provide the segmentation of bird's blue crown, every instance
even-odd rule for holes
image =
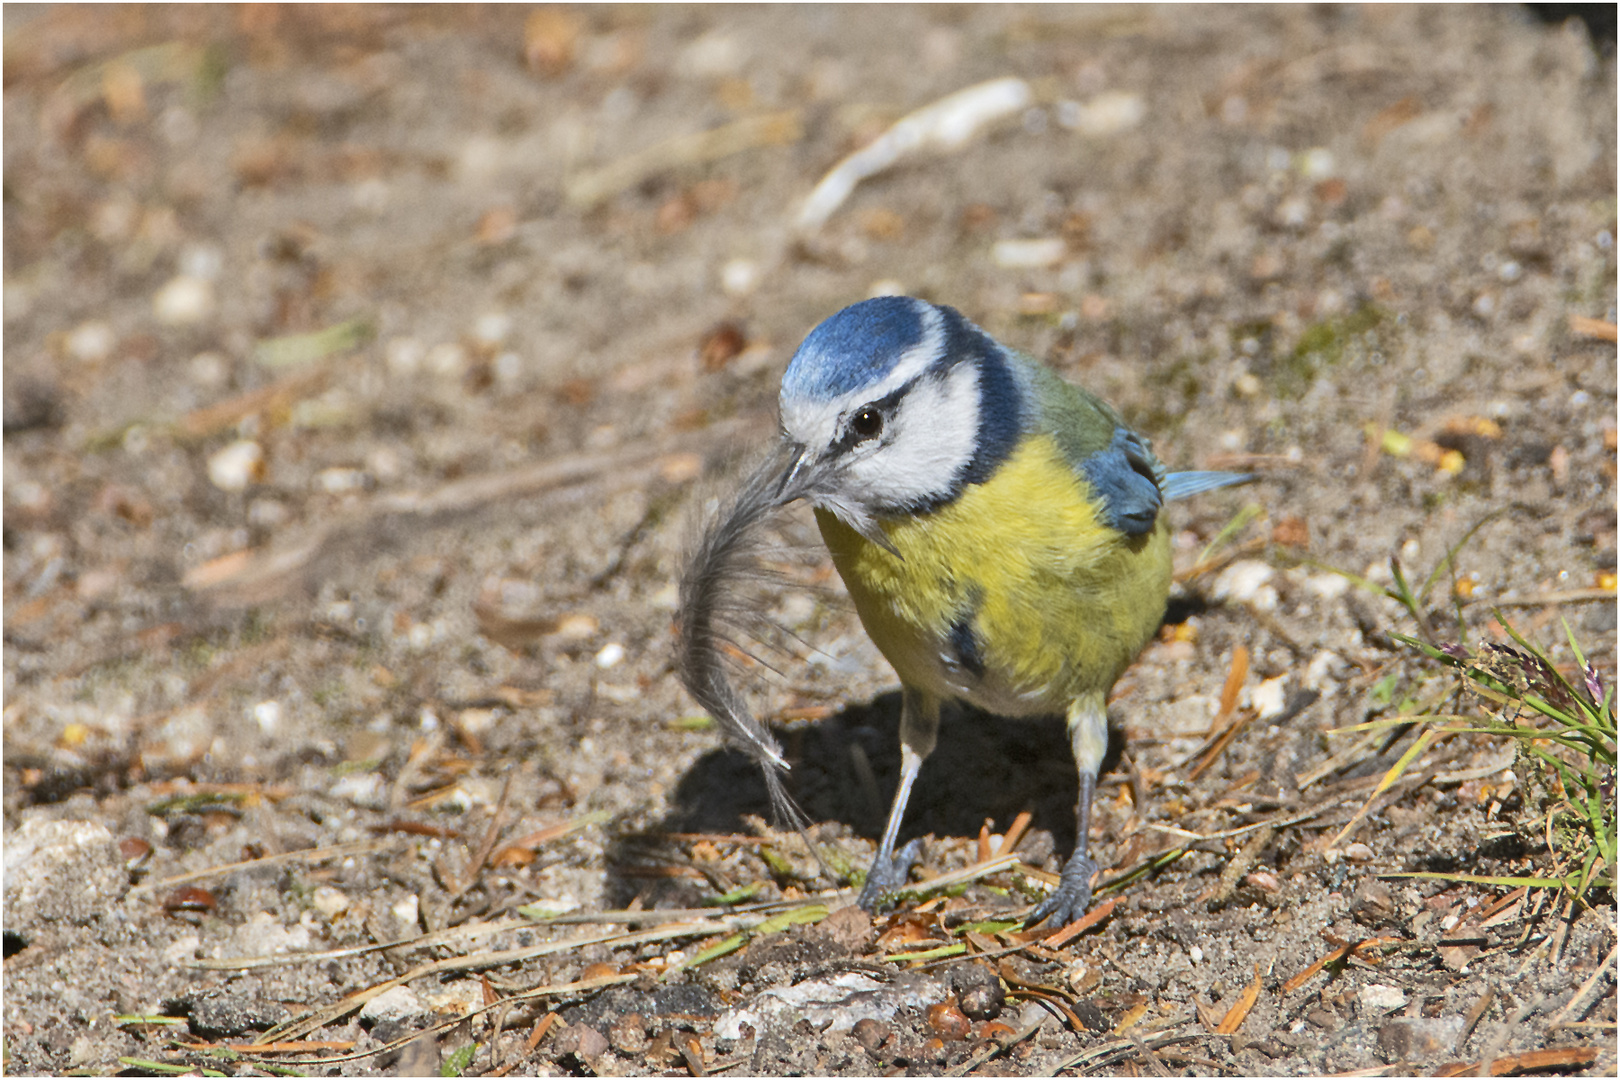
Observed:
[[[892,370],[906,350],[921,341],[926,331],[923,302],[907,297],[878,297],[849,306],[818,324],[803,341],[784,374],[781,389],[785,397],[828,401],[880,380]]]

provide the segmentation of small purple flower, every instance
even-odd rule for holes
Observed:
[[[1594,704],[1601,706],[1605,698],[1605,690],[1600,676],[1594,665],[1588,663],[1583,668],[1585,686]]]

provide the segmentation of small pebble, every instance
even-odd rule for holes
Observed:
[[[503,388],[510,389],[516,386],[524,375],[525,367],[522,357],[515,352],[507,351],[499,354],[495,359],[493,366],[495,379]]]
[[[418,926],[420,913],[420,900],[416,894],[411,894],[391,906],[390,910],[399,921],[409,927],[414,928]]]
[[[424,365],[431,373],[447,379],[460,379],[465,373],[469,364],[469,359],[466,349],[457,342],[446,342],[433,346],[424,357]]]
[[[268,700],[259,703],[253,707],[253,716],[264,735],[269,736],[274,734],[281,718],[281,707],[278,701]]]
[[[1245,884],[1271,894],[1281,890],[1281,883],[1275,874],[1268,871],[1257,870],[1250,873],[1244,878]]]
[[[324,469],[317,475],[317,483],[321,490],[330,494],[339,494],[363,489],[366,485],[367,479],[366,473],[360,469],[340,467]]]
[[[189,246],[182,252],[179,261],[182,275],[206,281],[218,280],[223,268],[223,255],[218,249],[210,245],[197,244]]]
[[[618,665],[625,658],[626,652],[623,646],[615,642],[610,642],[597,653],[594,659],[596,666],[601,669],[606,670]]]
[[[746,295],[753,292],[759,283],[761,272],[758,264],[750,260],[739,258],[728,261],[722,268],[720,274],[722,288],[728,295],[739,296]]]
[[[1264,720],[1279,716],[1285,711],[1287,696],[1287,675],[1282,675],[1264,681],[1250,693],[1250,703],[1255,710],[1258,718]]]
[[[125,860],[126,868],[133,871],[145,864],[150,858],[154,850],[152,844],[141,837],[126,837],[118,843],[119,853]]]
[[[475,323],[473,334],[478,341],[487,345],[497,345],[505,341],[512,329],[513,321],[510,316],[502,312],[491,312],[480,316]]]
[[[855,1023],[850,1033],[869,1055],[876,1057],[881,1046],[889,1035],[889,1029],[883,1022],[870,1018],[863,1018]]]
[[[1375,878],[1368,878],[1358,885],[1351,901],[1351,912],[1356,919],[1364,924],[1376,926],[1390,921],[1397,911],[1393,894],[1387,885]]]
[[[1312,180],[1324,179],[1334,175],[1336,165],[1333,153],[1326,148],[1316,147],[1305,151],[1300,157],[1299,165],[1301,174],[1307,179]]]
[[[218,904],[214,894],[207,890],[196,886],[181,886],[168,895],[162,902],[163,909],[167,912],[202,912],[211,910]]]
[[[957,1041],[966,1038],[971,1031],[971,1023],[953,998],[930,1006],[926,1014],[930,1026],[942,1039]]]
[[[384,1021],[401,1022],[429,1013],[429,1007],[416,992],[405,986],[396,986],[375,997],[360,1009],[359,1018],[363,1025],[371,1026]]]
[[[92,320],[81,324],[70,331],[66,341],[66,348],[69,355],[80,362],[91,363],[103,361],[110,356],[116,344],[116,336],[108,324],[99,320]]]
[[[229,379],[230,369],[228,360],[218,352],[206,351],[193,356],[188,365],[189,378],[200,387],[210,389],[222,386]]]
[[[1376,983],[1365,987],[1360,991],[1359,1000],[1362,1007],[1368,1009],[1386,1011],[1402,1007],[1407,1003],[1407,995],[1400,988],[1384,984]]]
[[[645,1022],[641,1015],[632,1013],[619,1017],[611,1026],[608,1033],[608,1041],[614,1051],[628,1056],[639,1055],[645,1051],[649,1042]]]
[[[1060,101],[1057,107],[1057,120],[1060,126],[1087,136],[1098,137],[1118,133],[1138,126],[1145,117],[1146,109],[1144,100],[1140,94],[1121,91],[1110,91],[1098,94],[1084,102]]]
[[[1270,584],[1275,572],[1268,564],[1254,560],[1242,560],[1232,564],[1220,573],[1211,587],[1211,593],[1214,598],[1240,604],[1251,603],[1262,610],[1270,610],[1277,605],[1278,597],[1275,587]]]
[[[394,374],[403,376],[413,374],[420,369],[425,353],[425,349],[418,340],[408,337],[396,337],[389,340],[384,349],[385,363]]]
[[[996,266],[1008,269],[1024,269],[1049,267],[1062,262],[1067,253],[1067,243],[1060,237],[1002,240],[992,245],[991,260]]]
[[[975,963],[955,968],[952,973],[951,984],[956,993],[962,1013],[975,1020],[992,1020],[999,1016],[1005,1005],[1005,990],[999,978],[987,968]]]
[[[212,283],[206,279],[187,274],[182,274],[170,280],[153,296],[153,314],[160,323],[171,326],[184,326],[197,324],[209,318],[215,310],[215,295]]]
[[[1286,228],[1300,228],[1309,220],[1310,210],[1309,204],[1306,199],[1300,196],[1294,196],[1283,200],[1278,206],[1275,215],[1277,223]]]
[[[264,471],[264,454],[259,444],[250,440],[241,440],[227,445],[210,456],[207,463],[207,470],[210,481],[219,489],[229,492],[241,492],[251,484],[262,478]]]
[[[325,884],[316,887],[311,896],[312,907],[329,920],[336,919],[351,906],[351,899],[340,890]]]
[[[274,499],[261,498],[253,501],[249,506],[248,517],[250,524],[262,527],[275,527],[285,522],[291,514],[284,504]]]

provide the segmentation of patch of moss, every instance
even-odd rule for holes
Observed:
[[[1347,350],[1366,336],[1375,333],[1388,317],[1383,309],[1373,304],[1365,304],[1353,312],[1321,321],[1311,325],[1303,332],[1293,350],[1285,356],[1278,357],[1270,372],[1273,395],[1281,399],[1294,399],[1302,396],[1321,373],[1341,363]]]

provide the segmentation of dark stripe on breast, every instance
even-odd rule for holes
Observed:
[[[957,661],[962,667],[976,678],[982,678],[985,672],[985,663],[977,637],[972,625],[973,613],[965,613],[956,620],[950,628],[948,641]]]

